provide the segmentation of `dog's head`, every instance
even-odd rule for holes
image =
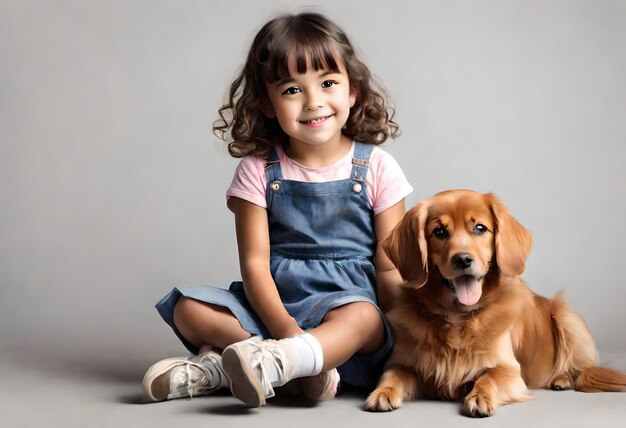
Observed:
[[[423,201],[406,213],[404,217],[383,243],[383,248],[406,282],[407,287],[420,288],[428,282],[433,269],[437,269],[444,284],[451,290],[462,305],[471,306],[478,302],[482,294],[484,278],[491,269],[498,269],[504,276],[517,277],[523,273],[526,259],[532,246],[532,239],[528,231],[510,215],[509,211],[495,195],[479,193],[467,190],[453,190],[439,193],[430,199]]]

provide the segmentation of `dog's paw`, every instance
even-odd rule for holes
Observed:
[[[384,387],[382,388],[378,388],[371,393],[366,400],[363,406],[363,410],[381,412],[394,410],[400,407],[403,401],[401,393],[392,387]]]
[[[485,417],[493,415],[497,406],[495,406],[490,398],[483,394],[475,390],[473,390],[465,399],[463,413],[468,416],[477,418],[480,417]]]
[[[559,375],[554,378],[551,383],[551,388],[554,390],[566,390],[573,389],[574,385],[573,386],[573,381],[570,375],[566,373]]]

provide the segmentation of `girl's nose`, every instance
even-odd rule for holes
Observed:
[[[310,105],[305,107],[305,111],[315,111],[317,110],[322,107],[320,105],[316,106],[314,105]]]
[[[317,94],[308,94],[306,101],[304,105],[304,110],[307,111],[313,111],[317,110],[322,107],[322,102],[321,97]]]

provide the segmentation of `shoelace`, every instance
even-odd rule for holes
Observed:
[[[273,368],[278,378],[281,383],[284,377],[282,361],[285,355],[277,345],[270,345],[266,342],[260,342],[259,344],[251,343],[250,345],[256,348],[252,353],[251,362],[252,369],[260,374],[260,378],[264,393],[267,399],[275,395],[271,382],[268,375],[268,369]],[[269,364],[270,368],[269,368],[264,364]]]
[[[202,373],[201,377],[194,374],[191,369],[192,364],[184,364],[184,370],[177,370],[173,375],[172,381],[176,386],[175,388],[178,394],[172,394],[175,396],[180,396],[180,393],[186,390],[187,395],[192,398],[195,392],[203,392],[211,389],[210,386],[211,378],[208,377],[206,372],[200,368],[196,366]]]

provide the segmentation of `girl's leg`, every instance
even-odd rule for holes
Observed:
[[[385,338],[384,324],[378,310],[370,304],[365,302],[358,302],[337,308],[329,312],[321,325],[312,330],[312,337],[318,342],[316,358],[320,358],[323,362],[322,370],[318,375],[298,378],[298,382],[305,397],[312,403],[317,403],[331,399],[337,394],[340,380],[336,367],[340,366],[356,353],[372,353],[383,347]]]
[[[330,311],[319,326],[309,332],[321,343],[324,361],[322,370],[326,371],[339,366],[344,363],[355,354],[361,354],[374,352],[383,346],[385,337],[383,320],[378,310],[368,302],[356,302],[336,308]]]
[[[273,387],[282,385],[294,378],[302,378],[300,384],[309,400],[317,402],[332,398],[337,387],[338,377],[334,368],[342,364],[356,353],[371,353],[381,348],[384,343],[384,323],[378,310],[371,304],[364,302],[355,302],[330,311],[320,326],[306,333],[278,341],[270,340],[253,343],[248,341],[240,342],[228,347],[224,352],[224,367],[230,377],[233,394],[251,407],[257,407],[265,404],[265,399],[274,396]]]
[[[227,308],[209,304],[185,297],[181,297],[175,305],[173,315],[174,319],[174,323],[179,331],[185,339],[198,348],[200,348],[207,345],[215,349],[221,350],[230,344],[250,338],[251,335],[242,328],[240,323]]]
[[[199,355],[191,357],[181,357],[169,358],[158,362],[149,368],[144,377],[143,386],[146,397],[151,401],[160,401],[168,399],[206,395],[219,388],[229,386],[229,380],[222,367],[221,350],[232,343],[250,338],[250,334],[245,331],[229,310],[221,307],[207,304],[185,297],[180,297],[174,308],[174,323],[184,338],[200,350]]]

